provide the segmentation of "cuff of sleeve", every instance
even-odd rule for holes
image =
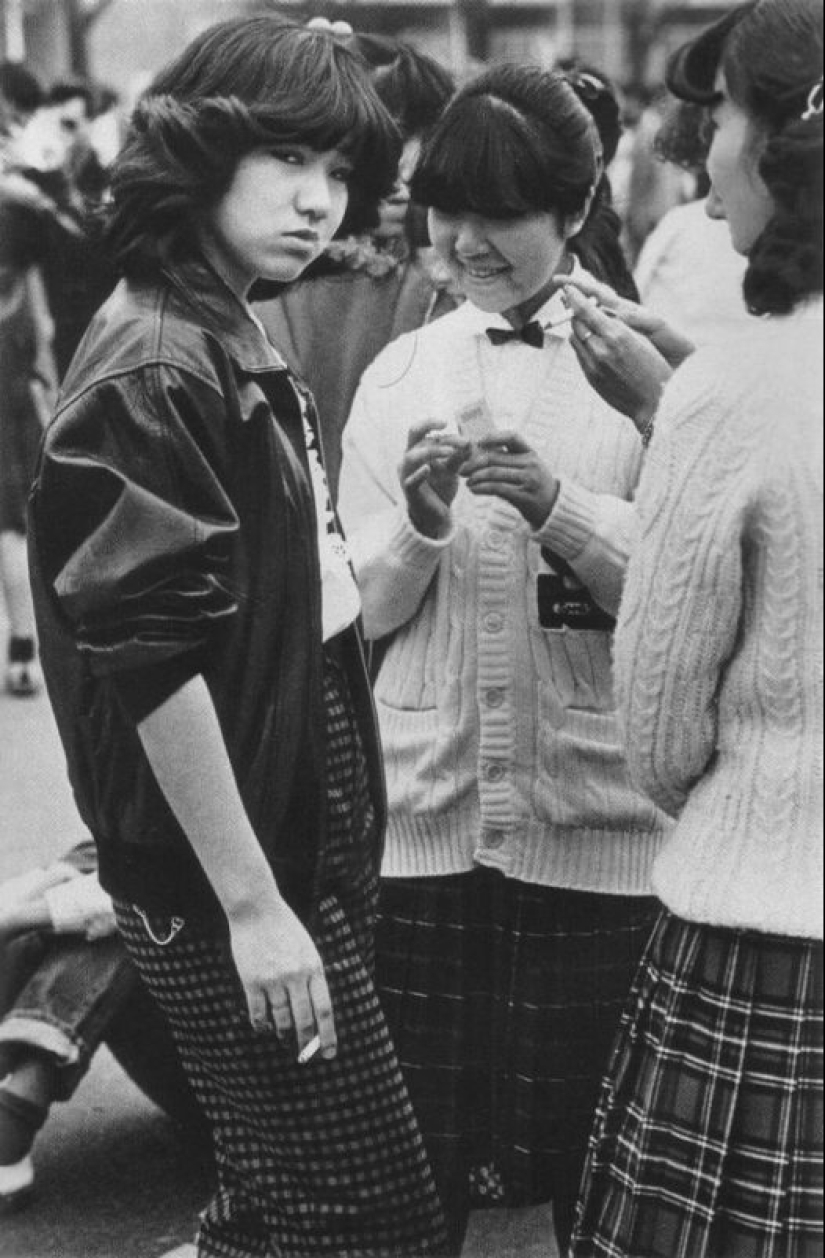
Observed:
[[[191,652],[149,666],[127,670],[113,675],[111,679],[119,699],[128,715],[137,726],[193,678],[203,671],[204,662],[202,652]]]
[[[400,528],[397,537],[399,556],[403,561],[415,563],[420,559],[429,560],[436,553],[448,548],[455,537],[455,528],[452,524],[444,537],[435,539],[422,534],[415,527],[405,510],[401,515]]]
[[[532,539],[542,546],[547,547],[566,559],[575,559],[584,549],[593,534],[595,521],[595,507],[593,494],[570,481],[562,479],[556,501],[547,519],[541,527],[532,534]]]

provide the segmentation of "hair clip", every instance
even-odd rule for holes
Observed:
[[[306,24],[309,29],[323,32],[330,35],[339,42],[345,42],[354,36],[354,29],[348,22],[341,20],[332,21],[322,17],[316,17],[309,20]]]
[[[575,70],[567,73],[566,77],[569,84],[574,90],[580,90],[585,92],[592,97],[596,97],[606,92],[606,85],[595,76],[589,73],[582,71]]]
[[[814,118],[822,116],[824,107],[823,94],[823,79],[821,79],[811,88],[807,98],[806,108],[801,115],[801,121],[808,121]]]

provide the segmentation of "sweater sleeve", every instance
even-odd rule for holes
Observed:
[[[548,519],[533,535],[535,541],[567,560],[596,602],[606,611],[615,616],[620,603],[628,557],[633,545],[637,522],[634,504],[612,495],[596,493],[579,486],[568,478],[561,478],[558,498]]]
[[[748,442],[735,439],[736,418],[742,403],[726,391],[723,371],[710,371],[698,354],[675,377],[664,398],[638,492],[639,534],[628,568],[614,648],[617,691],[625,729],[626,754],[634,781],[665,811],[676,816],[695,782],[708,770],[717,749],[717,693],[736,640],[743,598],[743,552],[749,507],[750,457]]]
[[[397,470],[405,448],[407,433],[396,416],[381,406],[381,391],[367,376],[358,389],[343,439],[343,457],[338,504],[361,594],[365,637],[376,640],[398,629],[415,615],[454,535],[436,540],[421,535],[410,522]]]

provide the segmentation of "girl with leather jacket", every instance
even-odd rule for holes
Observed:
[[[137,107],[125,148],[114,165],[108,239],[123,280],[92,322],[68,373],[42,453],[31,509],[32,574],[45,673],[81,813],[98,846],[101,882],[113,897],[120,929],[142,977],[166,1013],[187,1072],[213,1130],[219,1189],[201,1219],[199,1255],[329,1254],[401,1258],[440,1252],[441,1216],[423,1147],[375,992],[372,974],[372,923],[384,818],[384,788],[358,629],[359,599],[326,489],[313,402],[271,346],[246,299],[255,280],[290,283],[321,253],[340,223],[350,197],[373,207],[393,186],[399,139],[358,60],[328,34],[264,16],[226,22],[205,32],[158,76]]]

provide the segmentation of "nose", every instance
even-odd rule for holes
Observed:
[[[706,215],[710,218],[716,220],[722,220],[726,218],[723,204],[715,188],[711,184],[711,188],[706,200],[705,207]]]
[[[473,218],[468,217],[461,220],[457,227],[455,237],[455,252],[460,255],[470,257],[474,256],[485,251],[486,245],[484,234],[478,222]]]
[[[332,204],[331,181],[325,169],[319,165],[312,164],[305,167],[296,192],[295,203],[299,213],[314,221],[321,221],[330,214]]]

